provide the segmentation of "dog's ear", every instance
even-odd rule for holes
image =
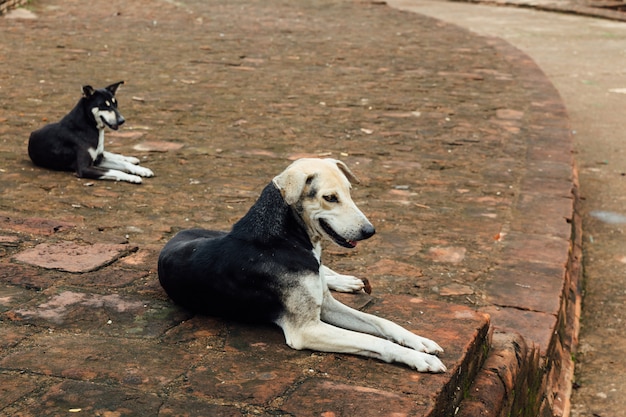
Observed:
[[[92,96],[95,91],[93,87],[89,85],[86,85],[82,87],[83,97],[88,98]]]
[[[351,183],[360,183],[360,181],[352,171],[348,168],[346,164],[339,160],[333,160],[337,165],[337,166]]]
[[[119,82],[112,84],[104,88],[107,90],[113,95],[115,95],[117,90],[121,84],[124,84],[124,81],[119,81]]]
[[[293,205],[299,200],[306,184],[309,179],[306,173],[297,169],[288,169],[272,179],[275,186],[279,189],[284,200],[289,205]]]

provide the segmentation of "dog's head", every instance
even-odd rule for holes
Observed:
[[[83,98],[86,102],[88,108],[94,116],[98,129],[103,129],[105,125],[114,130],[116,130],[126,121],[118,110],[117,103],[115,96],[118,87],[125,82],[121,81],[100,89],[95,89],[89,85],[82,86]]]
[[[298,212],[306,226],[312,241],[318,241],[322,236],[326,236],[338,245],[349,248],[355,247],[358,241],[371,237],[375,232],[374,227],[356,205],[350,196],[351,182],[358,182],[357,178],[343,162],[333,159],[304,158],[295,161],[284,171],[273,179],[273,183],[280,191],[286,203]]]

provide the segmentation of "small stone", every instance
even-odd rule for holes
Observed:
[[[181,143],[170,142],[164,141],[146,141],[133,146],[133,149],[138,151],[157,152],[164,152],[180,150],[185,146]]]
[[[436,262],[458,263],[464,260],[466,252],[466,248],[462,247],[433,247],[428,250],[428,253],[432,260]]]
[[[447,285],[440,288],[439,293],[440,295],[444,296],[467,295],[472,295],[474,292],[472,288],[468,286],[460,284],[455,283]]]
[[[29,19],[27,20],[37,19],[37,15],[34,13],[26,9],[22,8],[16,8],[6,13],[5,18],[10,19]]]

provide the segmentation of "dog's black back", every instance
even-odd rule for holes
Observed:
[[[31,133],[29,140],[28,149],[29,156],[34,164],[50,169],[65,171],[77,171],[80,165],[87,167],[99,161],[87,150],[96,150],[99,142],[99,125],[103,127],[102,122],[95,119],[92,109],[96,108],[117,110],[117,103],[114,97],[117,87],[124,82],[120,82],[104,88],[95,90],[90,86],[83,86],[83,96],[72,110],[58,122],[49,124]],[[117,125],[111,128],[117,129]]]
[[[286,288],[298,284],[292,280],[300,274],[318,273],[320,266],[312,251],[313,247],[303,225],[294,210],[285,203],[280,192],[274,184],[270,183],[246,215],[234,225],[230,233],[196,229],[179,232],[164,248],[159,256],[158,271],[160,283],[171,298],[177,303],[195,312],[257,322],[273,322],[284,310],[283,300]]]

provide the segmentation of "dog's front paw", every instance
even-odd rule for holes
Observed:
[[[416,355],[410,361],[409,365],[418,371],[423,372],[442,373],[447,371],[446,367],[440,359],[436,356],[420,352],[414,352]]]
[[[153,177],[154,175],[153,171],[148,168],[136,165],[129,171],[133,174],[140,175],[138,176],[145,177]]]
[[[365,289],[365,285],[364,281],[356,277],[348,275],[337,274],[335,275],[327,275],[326,279],[329,289],[340,292],[356,292]]]
[[[435,342],[429,339],[419,336],[415,335],[411,339],[402,344],[413,349],[420,352],[424,352],[430,354],[435,354],[442,353],[443,349]]]
[[[138,184],[142,184],[143,181],[141,177],[140,176],[127,174],[128,175],[123,178],[120,178],[121,181],[125,181],[131,183]]]
[[[138,158],[130,156],[123,156],[123,157],[125,161],[134,165],[138,165],[140,162],[140,160]]]

